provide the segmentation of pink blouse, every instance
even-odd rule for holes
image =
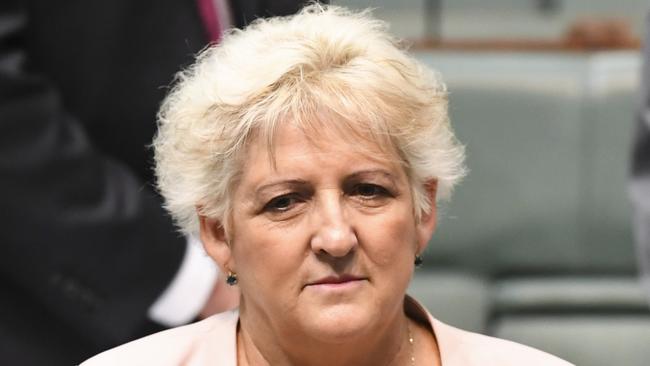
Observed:
[[[239,317],[237,309],[216,315],[196,323],[163,331],[134,341],[104,352],[84,362],[81,366],[126,365],[158,366],[185,365],[197,365],[236,366],[237,362],[236,330]],[[443,366],[570,366],[571,364],[547,353],[513,342],[462,330],[443,323],[433,318],[429,312],[416,301],[407,296],[405,300],[405,312],[413,319],[430,324],[437,341]]]

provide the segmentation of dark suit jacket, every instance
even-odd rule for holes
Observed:
[[[151,327],[145,313],[175,274],[185,250],[185,239],[176,233],[151,186],[150,151],[146,148],[155,130],[155,114],[174,73],[192,60],[192,56],[207,43],[194,0],[109,0],[29,1],[1,0],[0,5],[0,273],[0,363],[9,365],[74,364],[100,351],[138,337]],[[234,1],[231,6],[238,26],[260,15],[292,13],[299,8],[298,1]]]

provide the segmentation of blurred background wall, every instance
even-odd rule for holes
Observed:
[[[424,268],[418,270],[410,290],[442,320],[464,328],[515,340],[549,351],[578,365],[650,365],[650,316],[646,295],[639,284],[631,225],[632,209],[627,193],[635,109],[639,101],[640,47],[646,13],[650,8],[648,1],[566,0],[404,0],[400,1],[340,0],[333,3],[354,8],[374,8],[373,14],[389,22],[393,33],[406,41],[417,58],[440,72],[449,89],[451,120],[459,138],[466,146],[469,173],[449,204],[442,205],[439,227],[426,252]]]
[[[375,8],[374,14],[383,19],[390,22],[393,33],[402,38],[418,38],[437,35],[446,39],[470,38],[474,39],[515,38],[529,38],[555,40],[563,36],[567,28],[578,19],[590,17],[603,18],[617,18],[625,21],[638,36],[643,28],[644,15],[649,5],[647,1],[639,0],[494,0],[487,1],[469,0],[336,0],[332,3],[358,9]],[[436,13],[441,15],[438,20]]]

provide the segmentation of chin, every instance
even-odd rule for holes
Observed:
[[[309,333],[313,334],[313,337],[327,343],[341,343],[345,342],[349,339],[357,337],[373,329],[373,322],[377,322],[382,318],[375,316],[373,310],[354,304],[336,304],[315,310],[308,318],[304,326]]]

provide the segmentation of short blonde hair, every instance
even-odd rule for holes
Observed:
[[[257,20],[244,30],[229,32],[219,45],[210,47],[201,52],[192,66],[178,74],[176,82],[159,111],[159,129],[154,141],[157,183],[166,205],[182,231],[189,234],[198,233],[197,207],[200,214],[226,221],[231,205],[232,188],[239,174],[247,143],[255,136],[263,136],[272,151],[275,127],[289,120],[307,131],[312,137],[326,130],[351,131],[353,136],[374,139],[378,143],[388,142],[401,159],[412,186],[416,218],[432,209],[423,185],[433,177],[438,183],[438,199],[448,199],[454,186],[465,174],[463,146],[458,143],[449,124],[446,87],[434,73],[405,52],[387,32],[387,24],[371,17],[368,11],[354,12],[340,7],[312,4],[293,16]]]

